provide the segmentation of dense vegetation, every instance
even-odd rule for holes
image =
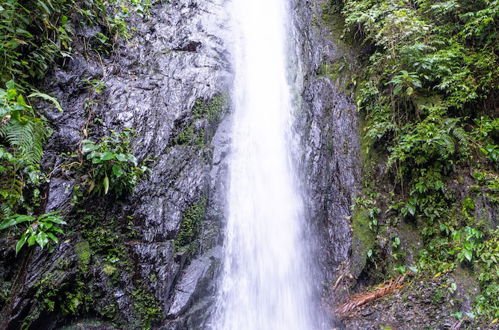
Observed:
[[[377,240],[373,241],[367,253],[371,263],[383,263],[381,242],[385,236],[391,245],[393,263],[397,270],[404,272],[408,266],[423,273],[440,276],[462,266],[479,281],[481,292],[476,298],[474,311],[467,316],[488,324],[499,320],[499,240],[498,219],[490,217],[497,213],[499,198],[499,121],[498,115],[499,51],[498,32],[499,2],[492,0],[399,0],[332,0],[324,8],[324,20],[331,20],[339,14],[344,22],[344,38],[364,49],[360,61],[360,69],[356,70],[355,92],[357,104],[365,119],[363,134],[363,146],[365,166],[364,181],[364,195],[357,199],[355,211],[357,217],[364,216]],[[411,223],[416,227],[424,242],[416,265],[406,265],[400,239],[394,230],[400,222]],[[386,162],[382,178],[377,178],[374,164]],[[449,291],[454,291],[455,284],[448,283]]]
[[[0,2],[0,240],[10,246],[1,246],[9,252],[15,246],[16,273],[24,273],[36,246],[52,251],[61,240],[74,242],[74,250],[79,260],[76,269],[70,258],[57,259],[52,265],[54,269],[43,274],[32,284],[34,289],[30,312],[19,319],[21,328],[30,328],[43,314],[56,312],[65,316],[74,316],[90,310],[110,320],[117,314],[113,299],[104,299],[101,288],[97,286],[91,272],[92,260],[100,266],[114,285],[121,285],[118,269],[132,273],[127,249],[122,245],[121,232],[117,229],[116,218],[106,216],[106,205],[127,197],[149,169],[133,155],[131,144],[134,131],[108,132],[100,127],[98,136],[88,130],[82,133],[82,140],[74,151],[59,155],[66,175],[72,175],[75,183],[72,195],[72,210],[45,212],[47,188],[53,168],[44,163],[44,146],[51,134],[51,124],[38,105],[53,106],[55,111],[65,111],[56,99],[37,90],[49,70],[56,65],[63,67],[72,54],[75,41],[85,46],[85,56],[99,58],[110,55],[118,40],[126,40],[134,30],[127,23],[132,14],[146,16],[153,3],[147,0],[6,0]],[[156,301],[147,288],[139,281],[130,287],[136,326],[148,328],[160,311]],[[10,313],[12,297],[19,293],[22,276],[14,277],[8,272],[1,274],[3,280],[0,284],[0,311],[0,329],[5,326],[3,317]],[[102,81],[94,79],[81,81],[92,96],[102,93],[106,86]],[[86,26],[96,26],[96,33],[82,41],[76,38],[83,38],[77,31]],[[86,102],[84,111],[98,101],[95,97]],[[65,279],[59,274],[75,273],[73,278]],[[124,231],[133,237],[133,230],[127,227]]]
[[[44,184],[48,182],[47,174],[41,171],[40,164],[43,154],[43,145],[51,133],[50,126],[44,116],[30,101],[36,98],[51,102],[60,111],[64,111],[55,98],[36,90],[34,86],[43,79],[48,69],[56,63],[61,62],[70,57],[76,24],[99,25],[102,31],[90,40],[90,51],[104,54],[109,52],[117,38],[127,38],[130,34],[126,21],[133,11],[144,15],[151,6],[151,1],[119,0],[109,1],[95,0],[86,1],[66,0],[37,0],[29,1],[7,0],[0,5],[0,181],[0,229],[5,229],[28,221],[19,219],[33,219],[38,226],[36,241],[28,239],[29,246],[36,242],[42,247],[46,245],[46,234],[56,243],[53,228],[45,232],[40,219],[50,219],[54,216],[40,214],[43,210],[43,202],[41,198]],[[128,136],[116,134],[98,144],[86,140],[82,150],[78,151],[81,155],[89,153],[85,160],[80,159],[80,167],[89,172],[88,193],[114,191],[118,196],[130,191],[145,171],[130,153]],[[94,88],[99,88],[99,82],[89,82]],[[26,239],[24,234],[19,243]],[[58,224],[65,223],[61,219]]]

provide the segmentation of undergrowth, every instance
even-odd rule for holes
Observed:
[[[393,187],[391,193],[373,184],[366,184],[365,196],[359,199],[356,206],[369,213],[370,227],[375,234],[387,233],[401,221],[414,224],[422,237],[424,244],[417,261],[418,270],[431,273],[452,272],[457,266],[466,268],[478,279],[481,290],[469,315],[488,325],[499,320],[499,258],[497,222],[486,209],[497,210],[499,190],[499,120],[497,116],[497,88],[499,80],[499,49],[497,23],[499,12],[499,2],[490,0],[393,1],[385,0],[331,0],[322,8],[330,15],[323,15],[327,20],[334,13],[340,14],[345,22],[344,37],[362,44],[361,68],[356,76],[356,102],[366,122],[363,138],[368,152],[383,155],[386,162],[382,178],[364,178]],[[405,271],[403,254],[399,253],[399,270]],[[400,246],[400,237],[389,237],[391,243]],[[477,201],[486,204],[484,212],[477,210]],[[369,258],[375,258],[371,249]],[[396,255],[397,246],[391,248]]]
[[[65,60],[71,57],[73,39],[77,37],[75,32],[79,25],[98,26],[101,31],[91,38],[90,43],[100,45],[95,51],[108,51],[119,38],[126,39],[131,35],[132,29],[127,22],[132,14],[147,15],[152,5],[151,0],[39,0],[5,0],[0,3],[0,222],[16,214],[40,214],[43,210],[42,200],[43,187],[48,181],[47,175],[41,171],[40,165],[43,155],[43,145],[51,134],[50,124],[32,101],[38,99],[51,102],[58,111],[64,111],[55,98],[36,90],[35,86],[43,79],[47,71],[57,63],[64,64]],[[121,172],[116,169],[113,173],[120,176]]]

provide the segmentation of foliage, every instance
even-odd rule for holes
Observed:
[[[5,142],[9,146],[13,149],[17,157],[22,158],[29,163],[36,163],[40,161],[43,153],[42,144],[51,132],[45,126],[43,120],[37,117],[32,107],[27,104],[23,96],[19,94],[13,81],[7,82],[7,90],[0,89],[0,117],[3,119],[0,127],[0,136]],[[48,96],[44,94],[35,94],[40,95]]]
[[[152,3],[148,0],[114,0],[110,1],[98,0],[87,1],[79,0],[5,0],[0,3],[0,211],[0,219],[19,212],[30,213],[34,207],[39,207],[40,185],[46,182],[45,175],[41,172],[39,164],[43,154],[43,144],[52,132],[43,115],[30,105],[29,99],[37,98],[51,103],[61,112],[62,108],[55,98],[36,90],[33,85],[43,79],[47,70],[57,62],[71,57],[72,41],[76,24],[99,25],[102,32],[92,38],[96,40],[88,40],[90,45],[105,39],[108,48],[119,38],[126,38],[130,36],[130,29],[126,23],[131,14],[147,15]],[[93,81],[89,83],[100,92],[105,86]]]
[[[0,131],[0,203],[1,209],[0,218],[13,214],[24,203],[26,193],[23,189],[27,186],[32,188],[32,196],[26,196],[32,201],[31,205],[36,207],[36,202],[39,191],[36,187],[45,181],[44,175],[40,170],[39,163],[43,153],[43,144],[51,132],[46,126],[43,117],[39,117],[33,109],[19,92],[13,81],[8,81],[6,90],[0,88]],[[36,92],[29,96],[34,97],[40,97],[54,103],[55,107],[60,107],[56,100],[45,94]]]
[[[127,38],[131,35],[126,20],[134,13],[141,15],[146,15],[151,7],[152,2],[148,0],[113,0],[109,1],[99,0],[88,1],[68,0],[30,0],[26,1],[14,0],[7,0],[2,2],[0,9],[0,69],[0,86],[13,78],[25,87],[31,81],[43,78],[47,70],[60,58],[66,58],[71,56],[72,38],[74,34],[75,24],[100,25],[105,29],[96,38],[98,42],[115,40],[119,37]]]
[[[132,292],[133,302],[134,300],[133,306],[135,310],[140,316],[142,320],[141,328],[146,329],[151,329],[154,323],[161,318],[162,312],[160,305],[157,299],[143,287],[140,287]]]
[[[362,209],[373,209],[374,205],[387,205],[387,216],[413,222],[425,241],[419,260],[421,267],[427,271],[450,272],[458,265],[476,270],[482,291],[475,306],[476,314],[490,321],[499,317],[497,310],[497,262],[499,255],[494,247],[498,231],[486,225],[487,219],[476,218],[480,212],[475,212],[474,198],[484,196],[493,205],[497,205],[499,141],[499,120],[495,118],[497,91],[499,80],[499,49],[497,23],[499,16],[499,2],[495,0],[438,0],[399,1],[381,0],[331,0],[324,8],[324,20],[333,16],[326,11],[341,13],[345,21],[345,35],[363,43],[365,51],[361,52],[363,71],[357,84],[356,101],[367,122],[364,138],[371,147],[367,149],[387,156],[387,171],[385,180],[394,182],[394,196],[379,195],[369,206],[357,205]],[[457,195],[451,185],[458,175],[476,182],[468,187],[460,180],[466,191]]]
[[[24,233],[21,236],[16,246],[16,255],[26,243],[30,246],[39,245],[42,249],[47,246],[51,249],[50,240],[57,245],[58,241],[57,234],[63,234],[63,230],[58,226],[67,224],[59,215],[58,212],[52,212],[38,216],[19,215],[19,214],[9,217],[0,224],[0,230],[2,230],[27,222],[28,226]]]
[[[86,156],[86,161],[85,165],[88,170],[88,177],[87,182],[89,192],[101,195],[106,195],[109,191],[118,197],[123,196],[133,190],[141,178],[145,176],[148,170],[146,166],[139,166],[137,159],[132,153],[130,144],[131,132],[129,129],[121,132],[112,132],[111,136],[105,137],[98,143],[88,140],[82,140],[82,151]]]
[[[220,118],[221,114],[227,106],[228,102],[227,98],[224,94],[219,94],[208,100],[200,99],[196,99],[192,108],[193,117],[193,121],[189,123],[187,127],[180,131],[173,141],[174,144],[179,145],[188,145],[202,147],[205,145],[206,135],[206,125],[215,122]],[[202,125],[198,124],[202,123]]]

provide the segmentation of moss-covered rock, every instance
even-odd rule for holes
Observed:
[[[357,278],[363,270],[366,265],[367,259],[373,252],[376,236],[371,229],[370,224],[371,220],[368,213],[368,210],[362,209],[356,209],[356,210],[352,217],[352,245],[351,268],[352,275]]]
[[[81,241],[74,246],[75,251],[78,257],[79,262],[80,266],[84,272],[88,272],[88,267],[90,263],[91,259],[92,253],[89,242],[87,241]]]
[[[201,227],[201,222],[205,215],[207,202],[207,198],[204,198],[190,206],[184,213],[182,219],[181,225],[177,235],[174,241],[174,247],[177,252],[191,248],[193,248],[192,244],[195,240],[198,234]]]

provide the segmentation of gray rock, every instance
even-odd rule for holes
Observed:
[[[350,226],[351,206],[359,188],[361,175],[359,129],[358,111],[352,98],[337,84],[330,79],[319,75],[318,70],[321,64],[331,62],[343,57],[350,58],[351,62],[355,59],[343,46],[330,39],[328,28],[322,25],[321,10],[322,1],[309,1],[295,0],[294,5],[294,19],[297,30],[298,47],[296,51],[302,73],[297,75],[296,86],[302,86],[302,108],[297,115],[296,131],[301,135],[302,152],[300,156],[303,176],[306,208],[311,231],[317,242],[312,253],[317,259],[316,279],[318,292],[324,290],[324,283],[326,288],[331,288],[338,275],[337,271],[341,263],[348,262],[352,243]],[[334,295],[330,292],[325,292],[329,300],[334,300]]]

